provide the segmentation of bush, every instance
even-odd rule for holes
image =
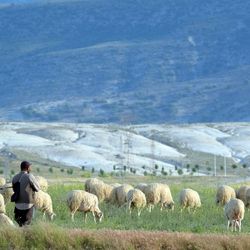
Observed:
[[[15,173],[15,171],[13,170],[11,170],[11,175],[14,175]]]
[[[53,168],[51,166],[49,169],[50,174],[51,173],[53,173]]]
[[[81,169],[83,171],[85,171],[85,166],[82,166]]]
[[[144,176],[147,176],[148,175],[147,171],[144,171]]]
[[[180,175],[184,174],[183,173],[183,170],[182,169],[178,169],[177,173]]]
[[[156,171],[159,167],[156,163],[155,166]]]
[[[95,172],[95,168],[93,167],[91,171],[93,174]]]
[[[243,164],[242,166],[243,168],[247,168],[247,164]]]
[[[1,168],[0,173],[1,174],[3,174],[3,170]]]
[[[63,173],[65,170],[62,168],[59,170]]]
[[[165,170],[163,173],[164,176],[167,176],[168,174],[167,170],[166,172]]]
[[[103,169],[100,169],[99,174],[99,176],[103,177],[105,173]]]
[[[36,168],[36,170],[39,174],[40,171],[40,168]]]
[[[67,169],[67,173],[72,175],[73,173],[73,169]]]
[[[235,169],[237,168],[237,165],[236,164],[232,164],[232,168]]]

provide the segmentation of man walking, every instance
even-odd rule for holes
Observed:
[[[31,222],[33,214],[34,200],[34,192],[38,192],[40,190],[40,186],[35,178],[32,174],[30,174],[31,169],[31,165],[28,161],[23,161],[20,166],[21,170],[21,172],[14,176],[12,181],[12,185],[18,184],[18,194],[15,200],[15,211],[14,209],[15,216],[15,220],[19,225],[21,227],[25,225],[29,225]]]

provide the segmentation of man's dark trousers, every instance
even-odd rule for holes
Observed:
[[[14,212],[15,216],[15,220],[18,224],[21,227],[25,225],[29,225],[31,222],[33,214],[33,209],[34,207],[29,208],[31,209],[22,210],[16,208],[16,206]]]

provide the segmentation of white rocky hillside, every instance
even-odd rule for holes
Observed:
[[[194,151],[232,158],[236,161],[247,161],[250,156],[250,124],[246,123],[210,124],[174,125],[139,125],[127,127],[126,126],[110,125],[55,123],[14,123],[0,123],[0,150],[21,150],[37,154],[41,157],[47,159],[69,166],[78,167],[84,166],[88,168],[102,169],[106,171],[112,171],[114,167],[118,168],[125,165],[129,168],[136,169],[136,173],[142,173],[146,170],[153,167],[157,164],[160,170],[163,166],[166,172],[176,173],[176,166],[180,166],[185,160],[187,156],[185,150]]]

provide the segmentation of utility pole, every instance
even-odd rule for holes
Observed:
[[[224,175],[226,178],[227,174],[227,168],[226,157],[224,155]]]
[[[151,157],[152,171],[155,171],[155,143],[154,136],[154,132],[152,129],[151,134],[152,132],[151,137],[151,143],[150,147],[151,151]]]
[[[216,155],[214,155],[214,176],[218,175],[217,174],[216,171],[217,169],[215,168],[217,168]]]
[[[124,141],[123,143],[123,136],[121,131],[120,136],[120,150],[119,155],[120,153],[120,160],[119,158],[120,164],[119,163],[120,166],[119,167],[123,168],[124,166],[123,157],[124,159],[124,149],[123,145]]]

